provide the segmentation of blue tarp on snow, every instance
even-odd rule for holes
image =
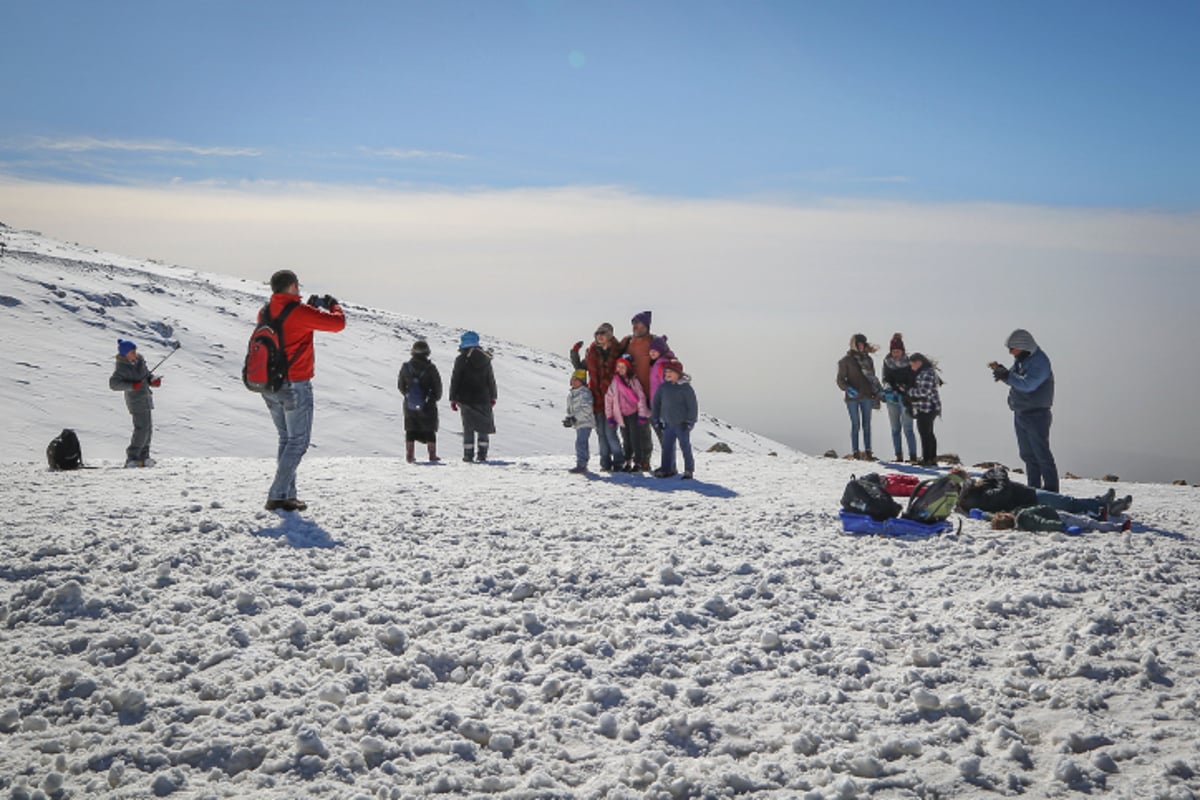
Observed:
[[[845,532],[885,535],[890,536],[911,536],[916,537],[934,535],[955,530],[953,524],[948,520],[935,523],[923,523],[901,518],[891,518],[884,520],[877,520],[867,515],[840,510],[839,514]]]

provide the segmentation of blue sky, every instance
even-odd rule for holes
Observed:
[[[1184,398],[1200,396],[1200,371],[1179,368],[1179,354],[1200,352],[1194,300],[1200,293],[1200,1],[1041,1],[647,2],[389,2],[48,0],[5,4],[0,60],[0,222],[110,251],[260,281],[281,265],[296,269],[311,290],[560,353],[608,320],[624,331],[632,314],[648,308],[692,375],[705,410],[813,453],[847,449],[846,410],[832,378],[853,332],[883,343],[896,331],[944,367],[941,450],[1017,465],[1010,415],[984,364],[1007,355],[1001,344],[1014,327],[1027,327],[1052,355],[1058,372],[1055,439],[1063,470],[1200,481],[1200,431]],[[887,415],[879,414],[874,439],[888,447]]]
[[[1200,67],[1196,53],[1200,6],[1195,2],[603,2],[86,2],[8,3],[0,62],[0,171],[14,177],[112,183],[279,181],[454,189],[601,185],[676,197],[840,197],[1191,209],[1200,204]]]

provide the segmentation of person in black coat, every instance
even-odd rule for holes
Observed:
[[[497,399],[497,389],[491,362],[491,355],[479,347],[479,335],[473,331],[466,331],[460,339],[460,348],[452,373],[449,395],[451,409],[461,413],[464,447],[464,462],[486,462],[490,443],[490,434],[495,433],[493,409]]]
[[[437,403],[442,397],[443,387],[438,369],[430,360],[430,345],[422,340],[413,344],[411,351],[412,358],[401,367],[398,377],[398,388],[404,400],[404,423],[406,438],[406,460],[410,463],[415,462],[415,442],[427,443],[429,462],[440,462],[436,449],[436,436],[439,425]]]

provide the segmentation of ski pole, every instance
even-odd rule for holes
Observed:
[[[148,371],[152,374],[157,371],[157,369],[177,351],[181,346],[180,342],[176,341],[170,353],[165,356],[151,369]]]

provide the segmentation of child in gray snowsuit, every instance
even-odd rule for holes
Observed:
[[[587,372],[583,369],[577,369],[572,374],[570,380],[570,390],[567,403],[567,415],[563,421],[564,427],[574,428],[576,435],[575,449],[576,457],[576,465],[568,471],[575,474],[587,473],[587,464],[590,458],[589,443],[591,433],[595,425],[595,419],[592,394],[587,385]]]
[[[109,382],[110,389],[124,392],[126,405],[133,419],[133,431],[130,443],[126,451],[126,467],[153,467],[154,462],[150,455],[150,446],[152,434],[152,414],[153,404],[151,387],[158,388],[161,384],[161,378],[151,375],[142,356],[137,353],[136,344],[131,341],[118,339],[118,353],[114,370]]]

